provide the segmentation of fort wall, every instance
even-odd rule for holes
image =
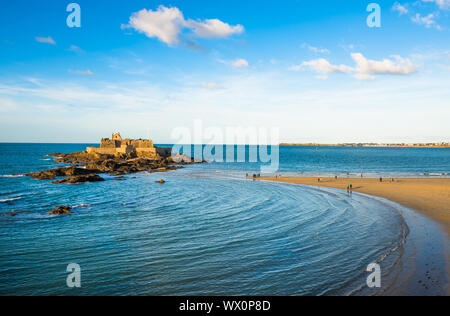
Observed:
[[[100,147],[103,148],[116,148],[117,146],[116,147],[116,142],[110,139],[103,139],[102,138]]]
[[[114,155],[116,152],[116,148],[107,148],[91,147],[87,147],[86,149],[88,153],[95,153],[109,155]]]
[[[149,140],[132,140],[131,143],[131,145],[137,148],[154,148],[153,141]]]
[[[152,140],[138,140],[122,139],[119,133],[117,133],[112,135],[112,139],[106,138],[101,139],[100,147],[87,147],[87,153],[93,153],[109,155],[122,154],[128,154],[135,153],[139,156],[151,157],[157,155],[157,152]]]

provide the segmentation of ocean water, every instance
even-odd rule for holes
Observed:
[[[285,175],[316,175],[327,176],[341,175],[358,176],[362,173],[366,176],[400,176],[404,177],[429,176],[450,176],[450,148],[417,148],[339,147],[279,147],[279,172]],[[250,152],[259,156],[260,151],[258,146],[223,146],[219,146],[221,152],[217,157],[223,157],[222,161],[227,161],[227,148],[233,148],[233,154],[229,155],[234,163],[212,163],[201,168],[209,168],[213,170],[244,171],[250,171],[257,172],[261,170],[261,166],[267,166],[271,163],[251,163]],[[245,162],[239,162],[238,155],[240,151],[245,153]],[[195,155],[197,146],[191,146],[190,154]],[[271,156],[270,146],[267,153]],[[200,152],[205,152],[204,147]]]
[[[395,280],[402,269],[399,265],[409,230],[401,213],[393,206],[360,194],[295,185],[245,180],[245,173],[257,171],[258,166],[251,163],[215,163],[190,166],[170,173],[155,174],[141,173],[127,176],[127,181],[118,181],[106,175],[106,182],[77,185],[58,185],[21,176],[25,173],[61,166],[45,155],[52,152],[82,151],[87,145],[69,144],[0,144],[0,215],[16,212],[14,217],[0,216],[0,295],[303,295],[325,295],[376,294],[380,291],[366,288],[366,267],[371,263],[380,263],[384,280]],[[280,167],[282,172],[313,174],[356,173],[381,174],[400,173],[412,176],[430,174],[442,175],[450,172],[450,152],[445,149],[280,148]],[[81,266],[82,288],[71,289],[66,286],[66,266],[74,262]],[[74,206],[73,214],[66,216],[51,216],[47,213],[58,204]],[[163,186],[154,182],[162,177],[167,181]]]

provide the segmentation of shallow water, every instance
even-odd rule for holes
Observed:
[[[401,214],[394,208],[377,199],[357,194],[350,195],[340,191],[266,182],[246,181],[244,171],[234,165],[214,168],[214,164],[190,166],[185,169],[163,174],[142,173],[128,176],[126,181],[117,181],[107,176],[105,182],[79,185],[57,185],[24,177],[9,177],[17,174],[54,167],[56,163],[44,156],[48,153],[82,150],[86,145],[38,145],[24,146],[0,144],[2,148],[0,174],[9,176],[0,178],[0,214],[17,213],[15,217],[0,217],[0,295],[56,295],[71,294],[94,295],[241,295],[310,295],[375,294],[380,291],[365,288],[367,264],[380,262],[385,280],[394,280],[400,273],[399,268],[407,227]],[[80,264],[82,271],[82,288],[73,290],[66,287],[66,266],[71,263]],[[56,205],[75,206],[73,215],[58,217],[48,216],[48,211]],[[433,171],[444,170],[439,167],[442,159],[439,154]],[[162,177],[168,182],[162,186],[154,182]],[[424,170],[411,170],[418,174]]]

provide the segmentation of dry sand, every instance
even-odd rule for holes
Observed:
[[[384,178],[382,183],[379,179],[369,178],[320,178],[320,183],[317,177],[260,177],[259,180],[273,181],[291,183],[334,188],[347,190],[347,185],[352,185],[354,191],[385,198],[422,213],[439,222],[450,235],[450,178]]]

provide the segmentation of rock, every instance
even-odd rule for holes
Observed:
[[[205,163],[208,161],[200,159],[195,159],[190,157],[183,154],[175,154],[175,155],[168,157],[167,160],[169,163],[183,165],[192,164],[196,164]]]
[[[44,172],[40,172],[27,174],[27,176],[33,177],[39,180],[52,180],[56,177],[55,176],[46,171]]]
[[[117,159],[119,159],[126,160],[127,159],[127,155],[123,153],[117,153],[113,156]]]
[[[166,181],[162,179],[155,182],[161,184],[167,183],[166,182]]]
[[[171,157],[172,153],[172,148],[170,148],[156,147],[156,151],[158,155],[164,158],[166,158]]]
[[[39,180],[52,180],[56,177],[78,176],[81,175],[89,175],[99,173],[102,171],[94,169],[89,169],[77,168],[76,166],[72,166],[70,167],[53,169],[40,172],[32,173],[27,174],[27,176],[30,176],[35,178]]]
[[[48,213],[51,215],[62,215],[71,214],[71,207],[67,206],[59,206],[55,209]]]
[[[11,211],[11,212],[3,214],[0,215],[3,217],[13,217],[17,215],[18,214],[14,211]]]
[[[92,175],[74,176],[59,180],[54,181],[51,183],[58,184],[77,184],[89,182],[100,182],[105,181],[103,178],[96,174],[90,174]]]
[[[170,160],[171,158],[173,162],[178,163],[190,163],[192,162],[192,158],[187,156],[183,154],[177,154],[170,157]]]
[[[138,158],[142,158],[153,159],[159,158],[159,155],[156,153],[152,152],[140,151],[141,152],[137,152],[136,155]]]

